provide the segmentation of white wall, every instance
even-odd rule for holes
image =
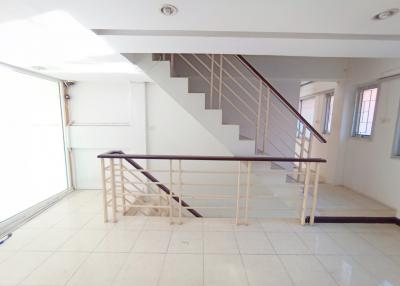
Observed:
[[[352,114],[354,107],[356,88],[360,85],[372,82],[379,78],[400,72],[400,60],[387,60],[369,59],[367,60],[351,60],[348,76],[348,81],[344,87],[344,101],[343,112],[345,115],[343,118],[342,132],[341,136],[346,138],[344,145],[345,151],[343,155],[343,184],[360,192],[376,199],[396,209],[400,217],[400,158],[392,158],[392,150],[394,138],[396,122],[399,110],[400,100],[400,77],[380,81],[380,91],[379,91],[375,122],[372,137],[368,139],[355,138],[349,136],[351,132]]]
[[[362,60],[350,60],[347,79],[338,81],[335,90],[335,99],[333,112],[332,133],[326,136],[328,144],[313,144],[313,156],[327,157],[328,163],[320,170],[326,181],[330,183],[343,185],[375,199],[391,207],[396,208],[400,217],[400,158],[392,158],[392,151],[395,131],[400,102],[400,77],[383,80],[378,79],[395,73],[400,70],[400,60],[394,61],[374,59],[366,59]],[[376,112],[376,117],[372,138],[363,138],[351,137],[351,132],[356,93],[358,86],[373,82],[380,82],[380,88]],[[313,94],[326,91],[329,86],[325,83],[319,83],[302,88],[302,96]],[[326,106],[320,95],[316,104],[318,121],[323,118],[322,109]],[[322,120],[314,123],[318,131],[322,131]]]
[[[102,81],[92,81],[88,82],[77,82],[70,90],[70,113],[72,124],[69,128],[70,132],[70,142],[73,152],[75,183],[78,189],[101,189],[100,164],[100,160],[96,156],[101,153],[112,150],[121,150],[131,153],[146,153],[146,129],[145,106],[145,83],[131,83],[127,81],[106,82]]]
[[[166,93],[154,83],[147,83],[146,95],[147,97],[147,121],[148,126],[147,149],[149,154],[193,155],[232,155],[225,146],[224,146],[195,119],[185,110],[180,106]]]
[[[77,189],[101,189],[100,162],[96,157],[100,153],[112,150],[121,150],[133,154],[170,154],[193,155],[233,155],[198,122],[157,85],[152,83],[131,83],[127,81],[109,82],[91,82],[79,82],[70,89],[70,112],[72,123],[70,127],[70,144],[73,150],[75,180]],[[150,167],[157,168],[157,163],[153,162]]]

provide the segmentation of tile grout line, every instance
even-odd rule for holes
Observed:
[[[163,270],[164,272],[164,268],[166,265],[166,260],[172,236],[173,231],[175,227],[175,224],[171,231],[170,229],[169,237],[166,249],[164,253],[163,253],[164,255],[162,264],[159,275],[157,281],[156,285],[159,286],[162,276]]]
[[[259,223],[260,223],[263,230],[264,235],[268,238],[267,239],[270,243],[275,253],[275,255],[279,261],[281,265],[285,272],[285,273],[289,279],[292,285],[295,286],[294,280],[293,279],[288,270],[286,266],[283,262],[281,258],[281,256],[277,251],[269,237],[267,232],[262,225],[259,219],[258,218]]]
[[[204,221],[205,220],[201,219],[201,224],[202,242],[202,249],[203,267],[203,271],[202,281],[203,286],[205,286],[205,232]]]
[[[246,279],[247,285],[250,286],[250,283],[248,275],[246,269],[243,257],[242,258],[242,254],[238,241],[236,232],[234,229],[233,233],[235,240],[235,241],[238,251],[241,263]]]

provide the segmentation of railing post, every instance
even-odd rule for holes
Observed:
[[[301,137],[300,152],[299,158],[303,158],[304,156],[305,140],[306,128],[304,124],[302,123]],[[302,172],[303,166],[303,162],[299,162],[299,172]],[[298,176],[300,175],[299,173]],[[299,181],[299,176],[298,179]]]
[[[171,76],[174,77],[175,75],[175,67],[174,58],[174,54],[170,54],[170,65],[171,69],[170,73],[171,71]]]
[[[218,108],[221,109],[222,99],[222,87],[223,77],[222,79],[223,73],[223,57],[224,57],[221,53],[220,57],[220,61],[219,80],[219,103]]]
[[[248,225],[248,213],[249,205],[250,191],[251,181],[252,167],[252,163],[253,162],[249,161],[247,163],[247,171],[246,188],[246,193],[245,210],[245,224]]]
[[[179,208],[179,224],[182,224],[182,171],[181,160],[179,160],[178,163],[178,171],[179,189]]]
[[[267,88],[266,106],[265,125],[264,132],[263,149],[263,153],[266,153],[266,146],[268,138],[268,127],[269,121],[270,103],[270,90],[271,89]]]
[[[263,84],[261,80],[259,82],[259,94],[258,105],[257,116],[255,142],[255,154],[257,154],[258,147],[258,143],[260,130],[260,124],[261,110],[262,98],[263,88]]]
[[[173,214],[172,196],[173,190],[172,192],[173,186],[173,173],[172,166],[173,168],[172,161],[170,158],[169,163],[169,210],[170,224],[174,223],[173,222],[173,218],[172,220]]]
[[[305,223],[306,214],[308,198],[309,179],[310,173],[310,164],[308,161],[306,164],[306,173],[304,185],[303,198],[301,216],[301,224],[304,225]]]
[[[123,159],[119,159],[120,174],[121,186],[122,201],[123,215],[125,215],[126,211],[126,201],[125,194],[126,196],[125,189],[125,181],[124,172]]]
[[[308,149],[307,154],[307,158],[311,158],[312,146],[312,141],[313,143],[312,137],[312,133],[310,133],[310,137],[308,143],[308,147],[307,151]]]
[[[112,159],[110,160],[111,178],[111,185],[112,203],[112,219],[114,223],[117,222],[116,214],[117,208],[116,199],[116,195],[115,176],[115,170],[114,159]]]
[[[236,200],[237,198],[236,207],[236,225],[240,224],[239,223],[240,211],[240,193],[241,175],[241,161],[238,161],[238,168],[237,185],[237,193]]]
[[[210,103],[209,108],[212,109],[213,107],[213,98],[214,82],[214,54],[212,54],[211,57],[211,66],[210,83]]]
[[[320,164],[318,163],[316,163],[316,169],[314,181],[313,199],[311,212],[310,217],[310,224],[314,224],[316,207],[317,205],[317,200],[318,192],[319,180]]]
[[[106,172],[105,167],[104,158],[101,158],[101,171],[102,177],[103,195],[103,208],[104,222],[108,222],[108,204],[107,191],[106,176]]]

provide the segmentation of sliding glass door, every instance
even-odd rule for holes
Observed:
[[[0,222],[5,220],[35,205],[68,188],[63,131],[62,112],[60,101],[60,95],[58,82],[19,72],[9,68],[0,66],[0,202]]]

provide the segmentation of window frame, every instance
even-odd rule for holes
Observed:
[[[380,91],[380,87],[379,83],[374,83],[372,84],[364,85],[357,88],[355,99],[355,104],[354,109],[352,129],[351,132],[351,136],[355,138],[370,139],[373,137],[375,126],[376,119],[377,115],[377,111],[379,99]],[[375,102],[374,113],[372,121],[371,130],[371,134],[369,135],[360,134],[358,133],[360,121],[361,114],[360,109],[361,109],[362,95],[365,90],[373,89],[376,88],[377,90],[376,100]]]
[[[333,110],[332,100],[334,105],[334,90],[327,92],[324,95],[324,104],[325,102],[324,117],[323,128],[322,133],[325,134],[329,135],[330,134],[332,130]],[[330,124],[328,127],[329,119],[330,119]]]
[[[392,151],[392,157],[398,159],[400,159],[400,101],[399,104],[397,118],[395,126],[394,139]]]

